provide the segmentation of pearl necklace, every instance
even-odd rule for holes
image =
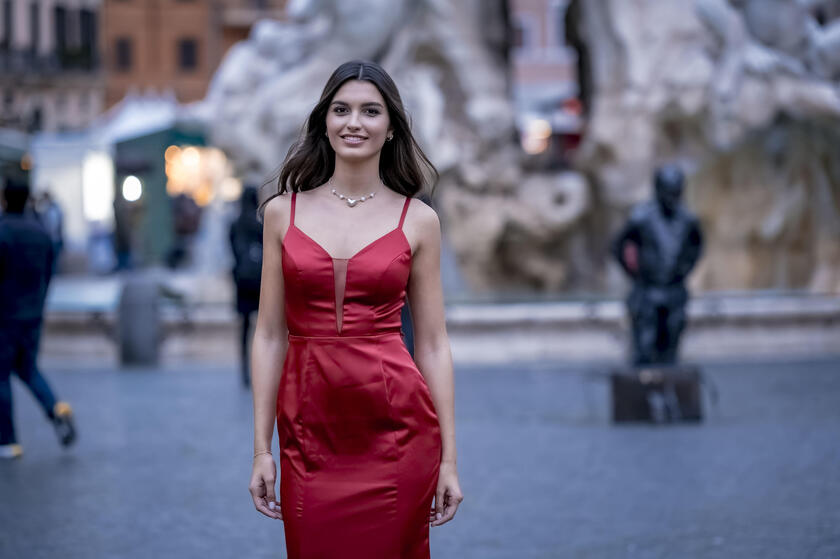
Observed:
[[[375,193],[376,192],[372,192],[366,195],[362,195],[360,198],[354,199],[337,192],[336,188],[332,188],[331,193],[340,199],[346,201],[349,207],[355,207],[359,202],[363,202],[369,199],[374,197]],[[329,181],[330,185],[332,182],[332,176]]]

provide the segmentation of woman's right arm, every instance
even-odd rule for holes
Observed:
[[[263,237],[263,257],[259,309],[252,345],[251,362],[254,415],[254,461],[249,489],[257,510],[270,518],[282,519],[275,495],[276,465],[270,453],[276,419],[276,404],[282,368],[288,346],[287,329],[285,318],[281,247],[282,240],[288,225],[289,207],[289,196],[277,196],[268,202],[265,207]]]

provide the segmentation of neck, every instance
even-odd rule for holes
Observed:
[[[670,208],[660,203],[658,205],[660,212],[665,218],[669,219],[673,218],[676,212],[676,208]]]
[[[332,186],[341,194],[352,196],[367,194],[381,190],[379,172],[379,156],[363,162],[355,163],[349,163],[340,159],[336,158],[334,173],[332,179]]]

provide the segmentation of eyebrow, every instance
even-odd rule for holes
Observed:
[[[375,106],[375,107],[384,108],[384,107],[381,103],[375,102],[367,102],[362,104],[362,107]],[[331,105],[342,105],[349,106],[350,104],[344,101],[337,100],[332,102]]]

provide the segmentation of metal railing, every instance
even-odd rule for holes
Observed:
[[[0,73],[7,75],[22,75],[51,76],[67,74],[91,73],[100,71],[100,60],[97,53],[82,49],[68,50],[46,54],[34,52],[30,50],[15,49],[17,50],[0,50]]]

